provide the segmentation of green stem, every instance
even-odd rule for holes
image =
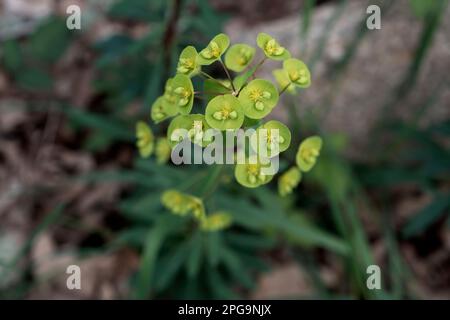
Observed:
[[[208,175],[205,182],[200,191],[201,198],[205,200],[206,199],[207,199],[218,186],[220,182],[219,178],[220,178],[221,173],[224,166],[222,165],[216,165],[208,169]]]
[[[300,30],[301,39],[301,43],[303,46],[303,48],[301,48],[301,51],[304,55],[306,52],[307,37],[310,29],[310,23],[314,12],[314,8],[316,4],[316,0],[306,0],[305,2],[302,19],[301,20],[302,22]]]
[[[194,94],[197,95],[206,95],[204,94],[211,95],[221,95],[225,94],[223,92],[207,91],[195,91]]]
[[[287,89],[291,84],[290,83],[284,87],[279,93],[279,96],[281,96]]]
[[[264,57],[258,64],[251,69],[250,68],[250,72],[247,76],[247,80],[246,78],[244,85],[242,85],[237,95],[238,97],[242,90],[248,83],[248,79],[254,76],[254,75],[259,68],[267,59],[267,57]]]
[[[236,90],[234,86],[233,81],[229,72],[225,65],[221,59],[219,59],[220,63],[222,66],[230,82],[234,93],[236,92]]]
[[[254,70],[251,75],[253,76],[264,63],[267,59],[266,55],[256,66]]]
[[[204,71],[200,71],[200,74],[206,78],[216,82],[217,83],[226,89],[230,91],[233,90],[231,89],[218,80],[214,78],[205,72]]]

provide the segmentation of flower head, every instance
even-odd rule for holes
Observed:
[[[183,74],[178,74],[172,79],[171,85],[173,88],[173,92],[176,98],[176,103],[179,113],[186,115],[190,113],[192,109],[193,105],[194,95],[194,91],[192,83],[190,78]]]
[[[278,180],[278,188],[279,194],[283,197],[291,193],[292,193],[293,189],[297,187],[301,180],[302,174],[301,176],[301,171],[296,167],[292,167],[281,176]]]
[[[244,70],[251,62],[253,58],[255,53],[255,49],[249,45],[243,44],[236,44],[232,46],[227,52],[225,56],[225,65],[231,70],[236,72],[240,72]]]
[[[171,189],[164,192],[161,197],[161,201],[164,207],[171,211],[173,214],[184,216],[188,214],[189,210],[187,197],[183,194],[176,190]]]
[[[235,167],[235,177],[238,183],[246,187],[251,188],[255,188],[265,184],[269,183],[273,177],[273,175],[269,175],[264,173],[263,168],[270,166],[270,163],[266,164],[262,164],[257,160],[257,156],[253,155],[246,159],[245,163],[241,164],[237,164]]]
[[[171,153],[171,147],[167,139],[165,138],[159,138],[156,143],[155,152],[158,164],[163,164],[167,162],[170,157]]]
[[[190,213],[197,219],[204,219],[205,213],[203,202],[199,198],[186,194],[185,194],[173,189],[169,189],[162,194],[161,199],[162,205],[176,215],[185,216]]]
[[[177,110],[176,104],[177,100],[175,95],[173,91],[174,91],[174,89],[172,85],[173,78],[170,78],[166,81],[164,91],[162,104],[165,106],[163,107],[170,110],[174,109]]]
[[[152,154],[154,146],[154,137],[153,133],[151,129],[145,122],[141,121],[139,121],[136,125],[136,134],[137,140],[136,144],[139,150],[141,156],[145,158],[150,156]]]
[[[263,50],[265,55],[269,58],[275,60],[285,60],[287,59],[291,56],[288,50],[281,46],[280,45],[274,38],[266,33],[259,33],[257,37],[257,45]]]
[[[296,92],[296,88],[294,84],[292,84],[286,71],[282,69],[277,69],[273,71],[273,74],[278,85],[280,91],[285,90],[291,94],[295,94]],[[287,88],[287,89],[284,88],[288,87]]]
[[[295,85],[302,88],[306,88],[310,86],[311,82],[311,77],[310,72],[306,64],[301,61],[297,59],[293,59],[284,60],[283,64],[283,68],[286,72],[288,76],[290,81]]]
[[[272,120],[267,122],[258,128],[254,134],[250,138],[250,142],[253,149],[259,154],[261,154],[261,148],[266,148],[263,155],[269,157],[273,157],[284,151],[288,149],[291,141],[291,134],[287,126],[280,122],[275,120]]]
[[[250,82],[240,93],[238,98],[243,108],[245,116],[254,119],[260,119],[268,115],[278,102],[279,97],[278,92],[275,86],[269,81],[261,79],[257,79]]]
[[[203,219],[205,215],[205,211],[203,201],[199,198],[192,196],[188,195],[188,204],[189,210],[196,219],[201,220]]]
[[[192,142],[199,145],[204,146],[208,145],[211,142],[204,139],[204,132],[210,128],[208,124],[205,119],[205,116],[201,114],[191,114],[189,115],[181,115],[173,119],[168,128],[167,133],[167,137],[170,145],[173,147],[180,142],[186,138],[188,138]],[[180,129],[185,132],[186,136],[182,136],[183,132],[177,132],[176,129]]]
[[[207,216],[203,219],[201,221],[201,230],[210,232],[217,231],[224,229],[230,226],[232,222],[232,218],[231,215],[225,212],[217,212]]]
[[[310,171],[315,164],[320,153],[322,145],[322,139],[318,136],[307,137],[300,145],[296,157],[296,162],[301,171],[307,172]]]
[[[178,62],[177,69],[177,73],[179,73],[183,74],[187,76],[192,76],[196,74],[197,73],[200,66],[198,64],[198,54],[194,46],[187,46],[181,53]]]
[[[207,47],[200,51],[198,58],[198,63],[201,65],[209,65],[221,58],[222,54],[226,51],[229,46],[230,41],[228,36],[222,33],[213,38],[209,43]]]
[[[230,94],[216,96],[210,101],[207,106],[205,112],[205,117],[207,122],[211,127],[219,130],[236,129],[240,128],[242,126],[244,119],[244,113],[241,106],[240,102],[237,98]]]
[[[176,115],[178,111],[174,104],[166,103],[164,103],[165,98],[164,99],[164,96],[157,98],[157,99],[153,104],[151,108],[151,119],[156,123],[158,123],[168,118]]]

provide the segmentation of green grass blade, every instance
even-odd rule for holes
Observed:
[[[420,211],[408,221],[402,230],[402,234],[405,238],[409,238],[420,234],[425,231],[428,227],[440,218],[444,216],[450,214],[450,194],[438,194],[430,204]]]

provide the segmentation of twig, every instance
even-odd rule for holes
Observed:
[[[172,7],[171,15],[167,23],[163,38],[162,44],[164,49],[164,62],[167,72],[170,68],[171,64],[171,50],[174,40],[175,40],[177,24],[180,16],[181,4],[182,0],[173,0],[173,5],[168,7]]]
[[[233,92],[236,93],[236,90],[234,86],[233,81],[228,70],[221,59],[219,59],[220,63],[222,66],[231,84]]]
[[[279,96],[281,96],[288,88],[291,84],[290,83],[284,87],[279,93]]]
[[[214,78],[205,72],[204,71],[200,71],[200,74],[206,78],[210,79],[210,80],[214,81],[226,89],[230,91],[232,90],[232,89],[228,87],[218,80]]]

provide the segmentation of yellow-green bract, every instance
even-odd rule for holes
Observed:
[[[205,211],[204,206],[202,200],[196,197],[186,194],[185,194],[173,189],[171,189],[164,192],[161,197],[161,201],[164,206],[173,213],[179,215],[184,216],[190,213],[197,219],[203,219],[205,215]]]
[[[167,139],[165,138],[159,138],[156,143],[155,152],[158,164],[162,164],[167,162],[170,157],[171,153],[171,147]]]
[[[150,156],[152,154],[154,146],[154,137],[153,133],[151,129],[145,122],[141,121],[139,121],[136,125],[136,133],[137,141],[136,143],[139,150],[141,156],[145,158]]]
[[[285,196],[291,193],[292,193],[293,189],[297,187],[301,180],[302,174],[301,176],[301,171],[296,167],[292,167],[287,171],[281,175],[281,176],[278,180],[278,190],[280,195],[284,197]]]
[[[188,138],[192,142],[201,146],[205,146],[209,143],[203,139],[205,131],[210,128],[208,124],[205,120],[205,116],[201,114],[192,114],[188,115],[181,115],[173,119],[169,125],[167,132],[167,137],[169,144],[173,147],[180,142],[186,138]],[[184,129],[184,131],[177,132],[176,129]],[[186,136],[183,136],[183,133],[186,133]]]
[[[187,46],[181,53],[178,62],[177,68],[177,72],[188,76],[192,76],[196,74],[198,71],[200,66],[198,64],[198,54],[196,49],[192,46]]]
[[[243,44],[235,44],[230,47],[225,56],[225,65],[231,70],[236,72],[240,72],[244,70],[251,62],[253,58],[255,53],[255,49],[249,45]]]
[[[269,114],[278,102],[279,97],[278,92],[275,86],[269,81],[261,79],[257,79],[250,82],[240,93],[238,98],[243,108],[245,116],[254,119],[259,119],[263,118]]]
[[[222,54],[226,51],[229,46],[230,41],[228,36],[222,33],[213,38],[205,49],[201,50],[198,56],[198,63],[201,65],[209,65],[221,58]]]
[[[300,145],[296,157],[296,162],[301,171],[307,172],[310,171],[315,164],[318,156],[320,155],[320,151],[322,147],[322,139],[318,136],[307,137]]]
[[[218,231],[228,227],[231,225],[232,221],[231,215],[226,212],[217,212],[206,216],[201,220],[201,224],[200,226],[203,231],[207,231],[211,232],[214,231]]]
[[[153,104],[151,108],[151,119],[156,123],[158,123],[170,117],[171,117],[175,116],[178,112],[176,106],[173,104],[168,103],[164,103],[164,98],[163,96],[158,98],[157,99]]]
[[[254,151],[261,155],[262,150],[259,148],[266,148],[263,155],[271,158],[288,149],[291,141],[291,135],[290,131],[287,126],[280,122],[275,120],[271,120],[259,127],[256,131],[250,138],[250,142],[252,147]]]
[[[285,92],[294,93],[298,87],[305,88],[311,85],[311,74],[306,65],[300,60],[291,58],[290,52],[268,33],[260,33],[257,37],[257,44],[264,52],[266,58],[250,67],[255,55],[255,48],[243,43],[234,44],[229,49],[230,43],[228,36],[222,33],[214,37],[200,53],[192,46],[185,47],[179,57],[176,70],[177,74],[166,82],[163,95],[155,100],[152,105],[150,117],[156,123],[175,116],[169,124],[166,138],[158,139],[156,146],[157,163],[165,163],[169,158],[173,147],[184,139],[206,148],[214,140],[205,133],[211,128],[223,131],[258,127],[256,131],[250,138],[250,146],[237,151],[237,158],[244,154],[252,159],[255,155],[269,160],[288,149],[291,141],[291,133],[283,123],[274,120],[263,123],[263,119],[276,107],[280,95]],[[309,171],[313,167],[320,152],[322,141],[320,137],[312,137],[305,140],[299,147],[296,157],[298,169],[292,168],[279,179],[279,193],[284,195],[291,191],[301,179],[301,171]],[[270,163],[249,162],[245,164],[238,164],[235,168],[235,179],[245,187],[253,188],[269,182],[272,178],[273,171],[264,170]],[[136,133],[138,137],[137,145],[142,156],[147,157],[154,151],[154,138],[150,128],[141,121],[137,126]],[[268,59],[283,61],[283,68],[272,71],[277,83],[262,79],[254,79],[255,71]],[[209,65],[219,61],[223,66],[227,79],[216,79],[201,70],[202,65]],[[207,101],[204,114],[191,114],[195,96]],[[199,91],[195,91],[191,77],[201,74],[206,79]],[[203,221],[203,228],[214,228],[215,220],[220,221],[219,217]],[[242,73],[233,79],[228,70]],[[182,199],[193,199],[182,196]]]
[[[172,85],[173,78],[169,78],[166,82],[165,85],[163,97],[162,104],[165,110],[176,110],[176,112],[178,112],[176,104],[177,100],[177,98],[173,91],[174,91],[174,89]]]
[[[264,53],[269,59],[278,60],[286,60],[291,56],[288,50],[281,46],[273,37],[266,33],[259,33],[257,37],[257,45],[262,49]]]
[[[171,85],[173,92],[176,97],[176,103],[179,113],[186,115],[190,113],[192,109],[193,105],[194,95],[194,91],[192,83],[190,78],[183,74],[177,74],[172,80]]]
[[[311,77],[310,72],[307,66],[301,61],[297,59],[288,59],[283,62],[283,68],[286,72],[288,76],[290,81],[297,86],[302,88],[306,88],[310,86],[311,82]]]
[[[205,111],[205,117],[207,122],[211,127],[219,130],[236,129],[240,128],[242,126],[244,119],[244,113],[238,99],[230,94],[220,95],[212,99],[208,104]]]
[[[278,85],[280,91],[281,91],[285,90],[291,94],[295,94],[296,92],[296,88],[294,84],[292,84],[287,73],[284,69],[277,69],[272,72],[272,73]]]
[[[237,164],[235,167],[235,177],[238,182],[242,185],[249,188],[255,188],[265,184],[269,183],[273,177],[273,175],[269,175],[264,173],[261,169],[270,167],[270,163],[266,164],[259,162],[256,155],[252,155],[246,160],[245,164]]]

